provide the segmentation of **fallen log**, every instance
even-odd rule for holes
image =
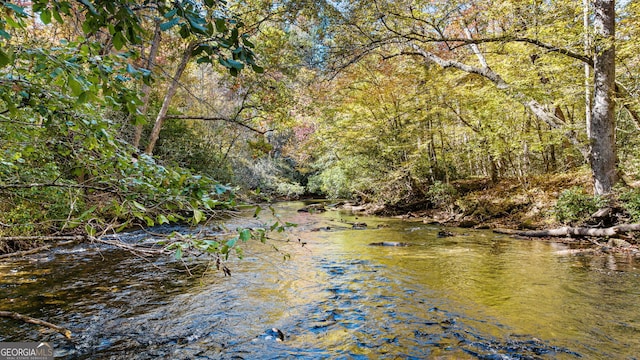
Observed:
[[[640,224],[624,224],[606,228],[597,228],[575,227],[571,227],[567,226],[555,229],[539,230],[526,231],[507,229],[503,229],[497,228],[493,230],[495,233],[513,235],[528,237],[558,237],[562,236],[579,237],[615,237],[629,232],[640,231]]]
[[[72,335],[71,331],[67,329],[49,322],[28,316],[14,312],[6,311],[0,311],[0,317],[10,318],[28,323],[30,323],[46,327],[54,330],[60,333],[66,337],[66,338],[71,339]]]
[[[18,251],[10,253],[0,255],[0,260],[2,259],[14,257],[21,257],[25,255],[28,255],[37,253],[43,251],[48,250],[52,247],[49,245],[45,245],[43,246],[28,250]]]
[[[12,236],[0,237],[0,241],[81,241],[86,239],[86,236],[82,235],[73,235],[65,236],[63,235],[59,236],[54,235],[50,236]]]

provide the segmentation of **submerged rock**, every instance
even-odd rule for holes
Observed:
[[[319,227],[313,228],[309,231],[313,232],[326,231],[330,231],[332,228],[329,226],[322,226],[324,227]]]
[[[373,246],[381,246],[400,247],[405,247],[410,245],[408,243],[400,242],[375,242],[368,245]]]
[[[274,327],[268,330],[263,334],[251,341],[256,341],[260,339],[270,341],[284,341],[286,337],[282,331]]]
[[[444,237],[450,237],[455,235],[451,232],[446,230],[441,230],[437,232],[437,237],[441,238]]]
[[[321,204],[311,204],[297,210],[297,212],[316,213],[321,213],[326,211],[325,205]]]
[[[352,229],[357,230],[361,230],[366,229],[368,225],[366,223],[362,222],[360,223],[356,222],[351,224],[352,225]]]

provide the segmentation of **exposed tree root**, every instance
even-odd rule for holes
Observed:
[[[54,330],[65,336],[67,339],[71,339],[72,334],[70,330],[43,320],[42,320],[21,314],[15,312],[5,311],[0,311],[0,317],[10,318],[28,323],[34,324],[46,327]]]

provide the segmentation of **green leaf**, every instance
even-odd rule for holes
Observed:
[[[94,30],[94,28],[92,24],[92,19],[86,19],[82,24],[82,29],[85,34],[89,34],[93,32]]]
[[[254,64],[252,64],[252,67],[253,71],[259,74],[265,73],[264,72],[264,68]]]
[[[133,75],[137,75],[139,72],[135,67],[130,64],[127,64],[126,66],[126,70],[129,74]]]
[[[72,75],[68,77],[68,85],[72,92],[73,96],[78,96],[84,91],[84,87],[82,83],[79,79]]]
[[[40,16],[41,21],[45,24],[50,24],[51,22],[52,17],[51,12],[49,9],[45,9],[41,11]]]
[[[182,248],[178,246],[175,252],[174,256],[176,260],[180,260],[182,258],[183,254]]]
[[[3,67],[11,63],[11,59],[1,48],[0,50],[0,67]]]
[[[136,201],[132,201],[132,204],[137,208],[142,211],[146,212],[147,210],[144,206]]]
[[[57,20],[56,21],[60,24],[63,24],[64,22],[63,18],[62,17],[58,11],[53,10],[52,13],[53,18]]]
[[[251,231],[248,229],[244,229],[240,231],[239,236],[240,240],[244,242],[248,241],[251,237]]]
[[[255,48],[255,46],[252,42],[247,39],[248,38],[243,37],[242,40],[244,45],[250,48]]]
[[[227,31],[227,27],[224,19],[221,19],[219,18],[215,20],[215,26],[217,31],[222,33]]]
[[[195,209],[193,211],[193,220],[196,225],[205,219],[205,215],[204,214],[201,210]]]
[[[160,24],[160,28],[162,31],[166,31],[170,29],[176,25],[180,22],[180,18],[178,18],[176,17],[171,20],[164,23]]]
[[[121,50],[125,42],[125,40],[121,32],[116,32],[113,36],[112,41],[114,48],[118,50]]]
[[[147,225],[147,226],[151,227],[154,226],[154,220],[152,218],[148,216],[144,216],[144,220],[146,221]]]
[[[231,248],[235,246],[237,242],[238,238],[239,237],[234,237],[230,239],[229,239],[226,244],[225,246],[228,246],[226,247]]]
[[[186,24],[182,24],[180,29],[179,33],[182,38],[188,38],[191,33],[188,26]]]
[[[92,3],[88,0],[80,0],[81,3],[85,5],[88,10],[94,15],[98,16],[99,15],[96,9]]]
[[[26,13],[24,8],[20,6],[10,3],[4,2],[4,6],[12,10],[17,14],[23,17],[27,17],[29,16],[28,13]]]
[[[253,217],[256,218],[257,218],[262,210],[263,209],[259,206],[256,206],[256,207]]]
[[[169,19],[173,18],[176,14],[178,10],[177,8],[173,8],[173,9],[169,11],[163,15],[164,18]]]
[[[232,59],[228,59],[227,62],[231,67],[235,69],[240,70],[244,68],[244,64],[238,61]]]
[[[77,101],[75,102],[78,104],[82,104],[87,102],[89,98],[89,94],[91,94],[87,91],[83,91],[78,97]]]
[[[161,214],[159,214],[156,218],[156,222],[161,225],[162,224],[169,223],[169,221],[165,215]]]
[[[201,18],[197,18],[187,13],[186,17],[189,22],[189,23],[193,29],[197,32],[203,34],[207,34],[209,30],[200,23],[202,22]]]
[[[212,63],[211,58],[212,57],[207,56],[203,56],[199,58],[196,61],[197,64],[208,63]]]

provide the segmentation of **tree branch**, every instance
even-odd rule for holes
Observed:
[[[52,187],[73,188],[86,189],[107,192],[117,194],[117,191],[109,188],[105,188],[87,185],[77,184],[60,184],[55,182],[53,183],[38,183],[22,184],[18,184],[0,185],[0,190],[13,189],[25,188],[46,187]]]
[[[46,327],[54,330],[64,335],[67,339],[71,339],[72,335],[71,331],[67,329],[49,322],[28,316],[24,315],[14,312],[4,311],[0,311],[0,317],[10,318],[28,323],[34,324]]]
[[[235,120],[231,118],[221,117],[194,116],[190,115],[166,115],[165,119],[190,120],[213,121],[222,121],[231,123],[248,129],[254,132],[264,135],[267,131],[260,130],[239,121]]]
[[[548,110],[536,100],[515,89],[509,84],[498,74],[489,68],[481,68],[465,64],[458,61],[444,59],[432,53],[425,50],[416,44],[410,44],[414,51],[402,52],[402,54],[408,55],[421,56],[426,60],[437,64],[444,68],[454,68],[465,72],[479,75],[489,80],[495,84],[497,88],[503,91],[529,109],[538,118],[553,128],[560,129],[565,123],[553,113]],[[584,159],[588,162],[589,156],[588,150],[579,140],[575,132],[569,131],[564,134],[568,139],[581,153]]]

